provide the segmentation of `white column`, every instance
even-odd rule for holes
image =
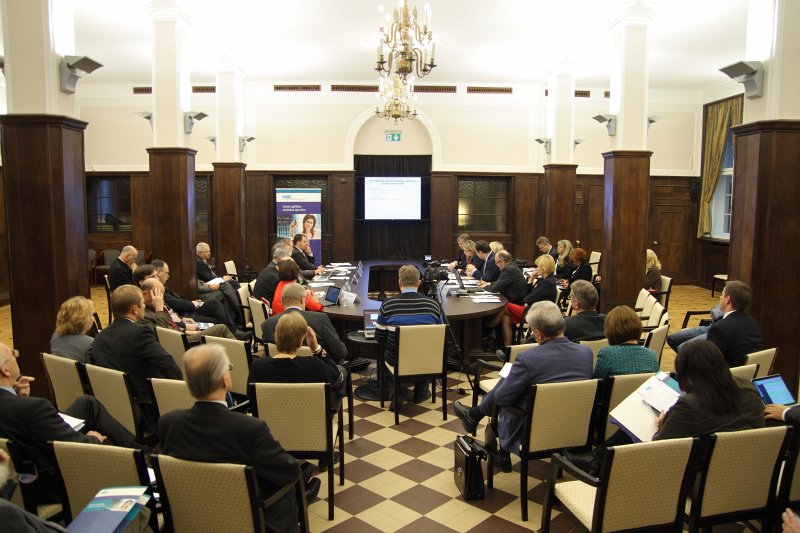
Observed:
[[[217,105],[216,136],[216,162],[239,162],[241,157],[239,149],[239,138],[243,133],[243,85],[241,68],[230,58],[226,56],[219,60],[216,71],[216,101]]]
[[[616,135],[609,138],[611,150],[643,150],[647,148],[647,125],[649,78],[648,51],[648,27],[654,17],[653,0],[635,0],[622,6],[618,12],[617,17],[610,25],[613,45],[613,64],[610,81],[610,114],[616,115]]]
[[[764,69],[764,87],[763,98],[744,99],[744,123],[762,120],[787,119],[800,119],[800,101],[797,97],[797,88],[800,83],[800,63],[797,58],[800,53],[800,3],[795,0],[750,0],[748,8],[748,16],[746,61],[761,61]]]
[[[153,147],[186,147],[188,143],[184,131],[184,112],[189,111],[191,103],[191,88],[188,56],[190,19],[180,0],[150,0],[147,5],[147,14],[153,22],[154,33],[152,71],[153,101]]]
[[[562,59],[548,72],[547,123],[547,135],[551,141],[551,150],[548,163],[571,164],[574,158],[574,123],[575,119],[574,102],[575,83],[574,78],[574,64],[569,59]]]
[[[77,116],[74,96],[60,92],[59,65],[63,55],[75,55],[74,22],[74,0],[2,0],[3,42],[4,46],[7,113],[20,114],[26,113]]]

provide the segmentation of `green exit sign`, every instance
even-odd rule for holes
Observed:
[[[401,132],[385,132],[385,141],[388,142],[401,142]]]

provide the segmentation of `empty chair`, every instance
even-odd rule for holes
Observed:
[[[591,251],[589,259],[589,264],[592,269],[592,279],[598,275],[599,270],[599,266],[601,259],[602,253],[595,251]]]
[[[647,300],[648,296],[651,296],[650,292],[645,289],[640,289],[637,299],[634,306],[634,311],[640,313],[644,308],[645,303]]]
[[[745,365],[734,367],[730,369],[731,374],[735,377],[749,381],[756,377],[760,366],[757,362],[753,364]]]
[[[238,289],[236,289],[236,293],[238,300],[240,309],[242,316],[242,329],[247,330],[253,330],[252,316],[250,310],[248,299],[250,295],[249,285],[245,284],[240,284]]]
[[[249,296],[248,299],[250,311],[252,319],[254,336],[254,340],[256,344],[266,345],[267,339],[262,339],[262,325],[270,315],[269,307],[260,300]]]
[[[252,271],[246,271],[242,273],[239,273],[235,264],[234,260],[230,260],[224,262],[225,269],[227,274],[236,279],[241,283],[245,283],[256,277],[257,273]]]
[[[580,531],[600,532],[613,531],[643,531],[648,530],[681,531],[683,510],[686,499],[687,481],[693,471],[690,467],[690,458],[697,441],[692,437],[611,447],[607,449],[603,461],[604,467],[599,480],[576,468],[559,454],[553,454],[542,516],[541,533],[549,533],[552,508],[557,502]],[[642,484],[644,479],[658,480],[645,488]],[[570,477],[563,477],[562,472],[570,474]]]
[[[656,297],[666,310],[668,308],[669,300],[673,283],[673,278],[662,275],[661,278],[661,289],[652,293],[654,297]]]
[[[644,346],[655,351],[655,352],[660,365],[664,345],[669,332],[669,324],[664,324],[648,332],[645,337]]]
[[[54,404],[58,410],[64,411],[79,397],[86,393],[84,383],[85,379],[83,370],[80,363],[71,359],[47,353],[41,354],[47,373],[54,399]]]
[[[165,328],[156,326],[156,332],[159,343],[173,358],[182,374],[184,372],[183,359],[183,355],[189,347],[187,338],[185,334],[173,329]]]
[[[643,306],[639,314],[640,318],[642,319],[643,323],[650,317],[651,311],[653,307],[657,303],[657,299],[650,294],[648,294],[646,298]]]
[[[104,405],[108,411],[120,424],[137,437],[138,442],[144,435],[144,429],[141,423],[140,411],[133,397],[128,375],[123,372],[90,364],[85,366],[88,380],[92,395]]]
[[[195,403],[195,399],[191,394],[185,381],[160,378],[148,378],[147,380],[157,417],[161,416],[177,409],[190,409]]]
[[[769,375],[775,358],[777,353],[777,348],[771,348],[747,354],[744,365],[748,365],[758,363],[759,365],[758,374],[754,377],[763,377]]]
[[[120,249],[112,248],[108,248],[98,253],[95,261],[95,265],[94,269],[95,273],[95,277],[94,282],[97,283],[99,276],[103,276],[107,274],[110,266],[115,259],[120,255]]]

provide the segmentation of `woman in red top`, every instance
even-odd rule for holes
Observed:
[[[290,258],[286,258],[278,263],[279,282],[274,292],[273,301],[271,306],[273,313],[280,313],[284,311],[284,307],[281,300],[283,288],[288,284],[292,283],[296,283],[300,274],[300,267]],[[311,311],[320,311],[324,308],[319,302],[316,295],[313,291],[309,290],[306,293],[306,310]]]

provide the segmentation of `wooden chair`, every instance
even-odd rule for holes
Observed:
[[[763,377],[770,374],[777,352],[777,348],[771,348],[751,353],[746,356],[745,365],[757,363],[759,364],[759,369],[757,375],[754,377]]]
[[[549,533],[552,508],[557,502],[579,531],[599,533],[609,531],[645,531],[650,530],[681,531],[683,509],[685,505],[688,482],[693,471],[689,462],[698,439],[682,438],[612,447],[605,450],[601,475],[597,479],[582,471],[559,454],[553,454],[542,515],[541,533]],[[658,480],[645,488],[641,485],[644,479]],[[569,478],[563,477],[563,473],[569,473]]]
[[[710,436],[703,463],[703,468],[691,494],[691,505],[684,517],[691,533],[710,528],[714,525],[754,519],[761,519],[763,531],[771,531],[771,511],[774,505],[783,458],[790,440],[787,426],[772,427],[719,433]]]
[[[68,358],[47,353],[40,353],[47,373],[56,408],[63,412],[79,397],[86,393],[86,380],[85,371],[80,362]]]
[[[524,421],[522,442],[520,451],[520,496],[522,520],[528,521],[528,464],[530,460],[550,457],[553,452],[571,448],[588,449],[592,441],[595,406],[599,399],[599,379],[589,379],[576,381],[540,384],[531,386],[527,396],[525,410],[514,406],[494,406],[491,422],[493,428],[497,428],[499,410],[503,409],[514,415],[521,417]],[[493,488],[494,464],[493,457],[490,453],[487,468],[487,487]]]
[[[182,409],[189,409],[194,405],[196,400],[191,394],[185,381],[161,378],[147,378],[148,386],[156,414],[156,418],[175,410]]]
[[[598,442],[603,442],[612,434],[616,431],[617,426],[611,423],[609,413],[648,379],[654,374],[650,373],[641,373],[639,374],[634,374],[611,376],[604,380],[602,386],[602,398],[597,407],[597,421],[596,425]]]
[[[224,463],[207,463],[181,460],[164,455],[153,455],[152,459],[161,498],[166,530],[178,532],[211,531],[262,532],[266,529],[263,510],[269,507],[289,492],[294,490],[301,506],[300,517],[301,531],[308,532],[308,517],[302,475],[297,481],[283,487],[267,500],[262,500],[254,469],[249,466]],[[209,482],[213,482],[213,490],[209,490]]]
[[[258,272],[250,271],[246,271],[243,273],[238,273],[234,260],[230,260],[224,262],[226,273],[243,284],[245,284],[250,281],[256,278]]]
[[[585,345],[589,347],[592,351],[593,355],[592,368],[596,366],[597,361],[598,353],[602,348],[609,346],[608,340],[605,338],[600,339],[579,341],[579,344]]]
[[[214,344],[222,346],[225,350],[233,367],[231,371],[232,385],[231,392],[234,396],[237,403],[237,408],[247,408],[249,401],[247,400],[248,390],[248,379],[252,362],[252,357],[250,343],[245,341],[241,341],[216,337],[203,337],[203,342],[207,344]]]
[[[62,506],[66,523],[70,522],[94,497],[98,491],[104,488],[118,486],[147,486],[150,482],[143,453],[139,450],[114,446],[100,446],[92,444],[55,441],[50,444],[59,479]],[[158,523],[155,508],[155,503],[152,499],[150,527],[155,526],[154,532],[158,530]]]
[[[447,325],[441,323],[435,325],[424,325],[402,326],[396,327],[396,356],[395,365],[388,364],[383,358],[384,350],[379,350],[379,369],[386,368],[392,376],[393,390],[398,392],[401,379],[417,380],[421,378],[429,378],[432,383],[432,404],[436,399],[436,379],[442,379],[442,410],[443,420],[447,420],[447,406],[446,393],[447,371],[445,347],[445,334]],[[383,392],[384,379],[379,379],[379,389],[381,400],[381,407],[384,407]],[[395,403],[395,424],[399,424],[399,406]]]
[[[753,364],[745,365],[734,367],[730,369],[731,374],[735,377],[749,381],[757,377],[758,371],[760,366],[757,362]]]
[[[105,276],[108,272],[110,265],[120,254],[120,250],[115,248],[107,248],[98,253],[96,257],[94,269],[95,276],[94,283],[98,283],[98,276]]]
[[[56,503],[46,504],[37,504],[34,486],[27,482],[18,482],[18,487],[13,493],[10,501],[19,507],[44,519],[53,520],[58,520],[62,512],[62,506]],[[37,471],[32,461],[27,459],[21,446],[9,439],[0,437],[0,449],[4,450],[10,457],[8,468],[9,479],[16,478],[19,474],[23,479],[27,474],[48,475],[56,476],[54,470],[47,472]]]
[[[344,486],[344,457],[343,412],[341,402],[338,411],[338,423],[333,418],[329,383],[250,383],[251,397],[255,399],[253,415],[267,422],[272,434],[285,450],[295,457],[321,459],[327,461],[328,469],[328,520],[334,519],[334,439],[338,436],[339,452],[339,484]]]
[[[145,436],[145,432],[141,419],[141,413],[136,401],[133,396],[129,377],[127,373],[94,365],[88,363],[85,367],[91,394],[105,406],[107,410],[120,424],[137,437],[140,443]]]

